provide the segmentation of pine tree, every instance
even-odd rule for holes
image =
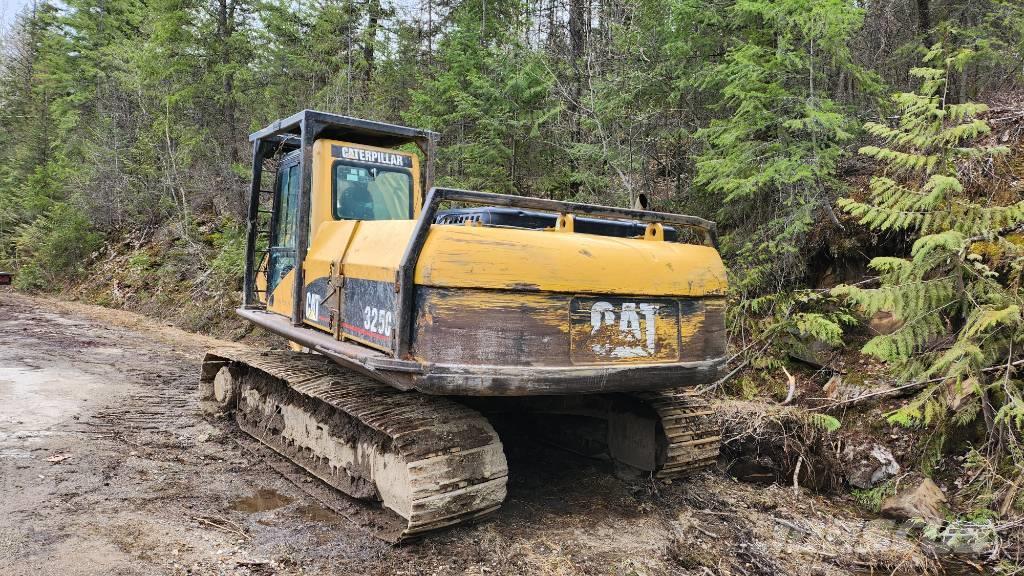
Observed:
[[[534,153],[525,143],[535,128],[545,117],[542,108],[548,87],[545,73],[541,65],[518,40],[518,35],[525,23],[518,0],[505,2],[465,2],[458,5],[450,16],[453,27],[440,43],[436,57],[437,73],[413,93],[410,109],[402,115],[406,122],[440,131],[444,136],[438,156],[439,183],[496,192],[514,192],[517,179],[515,171],[524,156]]]
[[[1004,424],[1024,431],[1024,390],[1012,371],[1024,356],[1024,293],[1021,282],[1024,269],[1024,247],[1020,235],[1024,221],[1024,201],[1003,205],[992,205],[989,198],[974,195],[959,173],[967,164],[989,161],[1007,150],[977,143],[991,130],[982,116],[988,107],[975,103],[954,104],[947,101],[949,76],[957,70],[958,57],[935,45],[912,74],[922,82],[916,93],[900,93],[892,97],[900,116],[894,124],[871,123],[865,127],[881,144],[863,147],[860,152],[876,161],[880,168],[871,180],[866,200],[842,199],[838,205],[878,234],[903,234],[915,239],[908,257],[876,257],[869,265],[878,272],[881,286],[874,288],[843,286],[832,291],[847,298],[868,315],[884,309],[903,322],[895,333],[873,337],[862,350],[892,364],[905,379],[927,384],[911,403],[888,415],[891,421],[909,425],[945,425],[970,423],[985,409],[992,408],[997,414],[989,414],[988,425],[996,427]]]
[[[729,9],[726,19],[732,26],[733,41],[721,63],[705,71],[705,86],[719,89],[723,116],[696,133],[706,144],[706,149],[698,158],[695,182],[711,192],[710,200],[722,206],[717,219],[729,232],[722,241],[726,255],[733,257],[733,289],[753,297],[791,287],[802,278],[809,234],[816,223],[835,219],[830,213],[834,191],[841,188],[836,175],[837,165],[856,127],[849,110],[832,97],[828,73],[854,76],[864,93],[870,94],[876,86],[873,76],[853,63],[848,44],[861,25],[862,11],[847,0],[739,0]]]
[[[700,206],[719,206],[716,217],[723,230],[722,251],[729,264],[731,300],[728,323],[742,350],[743,361],[761,370],[775,368],[815,340],[835,345],[841,341],[842,325],[850,322],[849,314],[836,299],[814,291],[798,291],[806,273],[808,256],[821,248],[822,231],[837,221],[830,205],[843,184],[837,175],[839,163],[857,128],[850,106],[835,99],[829,77],[843,74],[855,79],[864,95],[870,97],[878,87],[876,77],[853,62],[848,44],[860,28],[863,11],[847,0],[739,0],[725,10],[719,21],[728,37],[722,62],[701,71],[702,87],[720,94],[719,117],[695,133],[706,145],[697,158],[695,179]]]

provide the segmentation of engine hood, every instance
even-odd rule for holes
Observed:
[[[431,228],[418,261],[415,277],[416,284],[444,288],[476,288],[576,293],[696,297],[725,294],[727,284],[725,268],[717,251],[711,247],[653,240],[611,237],[551,230],[529,230],[476,226],[435,226]]]

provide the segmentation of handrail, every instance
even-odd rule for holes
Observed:
[[[647,223],[668,223],[699,228],[716,235],[716,222],[693,216],[580,203],[511,195],[447,188],[434,188],[428,197],[429,204],[431,195],[436,202],[452,201],[563,213],[581,214],[606,218],[635,220]]]

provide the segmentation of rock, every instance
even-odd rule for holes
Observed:
[[[195,427],[194,436],[196,443],[203,443],[216,440],[223,436],[223,432],[206,422],[203,422]]]
[[[836,352],[836,348],[825,342],[815,339],[809,339],[798,343],[790,350],[790,356],[795,359],[806,363],[817,368],[821,368],[828,365],[831,361]]]
[[[939,523],[945,518],[943,513],[946,496],[938,486],[929,478],[925,478],[918,486],[911,490],[901,492],[885,499],[881,506],[881,514],[886,517],[899,520],[907,520],[917,518],[930,522]]]
[[[838,374],[834,374],[823,387],[822,390],[826,397],[832,399],[837,399],[839,396],[840,389],[842,385],[842,377]]]
[[[980,389],[977,378],[972,377],[961,381],[954,379],[950,379],[945,382],[946,390],[946,397],[949,408],[954,411],[958,409],[966,399],[975,394],[980,394]]]
[[[888,448],[879,444],[871,442],[856,442],[847,444],[842,453],[842,459],[845,465],[847,482],[853,487],[863,489],[869,489],[901,473],[901,468]]]
[[[868,326],[874,335],[890,335],[903,326],[904,322],[894,316],[891,312],[885,311],[877,311],[869,320]]]

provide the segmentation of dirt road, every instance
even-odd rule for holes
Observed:
[[[205,420],[196,407],[198,365],[205,348],[225,343],[183,332],[125,312],[0,292],[0,575],[169,574],[751,574],[802,573],[846,574],[874,567],[912,572],[928,563],[910,541],[877,539],[876,550],[856,544],[853,535],[864,533],[864,521],[816,496],[735,483],[716,471],[673,486],[616,480],[602,464],[546,449],[506,442],[512,472],[506,506],[489,521],[445,531],[411,544],[389,547],[325,508],[237,443],[240,438],[227,422]]]

